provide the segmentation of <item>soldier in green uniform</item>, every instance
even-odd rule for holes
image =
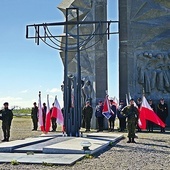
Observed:
[[[134,105],[134,99],[131,99],[130,101],[130,105],[125,107],[122,111],[122,114],[127,117],[127,123],[128,135],[129,141],[128,139],[127,143],[136,143],[134,139],[135,137],[135,133],[136,125],[138,118],[139,113],[137,108]]]
[[[4,140],[3,138],[2,142],[7,142],[9,141],[10,133],[11,121],[12,123],[13,115],[12,110],[9,109],[8,106],[9,105],[8,102],[5,102],[4,105],[4,110],[3,108],[0,112],[1,114],[0,118],[2,121],[2,128],[4,136]]]
[[[38,108],[36,104],[36,102],[33,103],[34,107],[32,107],[31,114],[31,118],[33,123],[33,127],[32,131],[37,131],[38,125]]]

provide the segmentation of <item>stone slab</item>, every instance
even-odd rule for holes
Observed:
[[[52,137],[36,137],[34,138],[27,138],[23,140],[17,140],[8,142],[0,143],[0,152],[13,152],[13,150],[20,147],[27,146],[29,145],[38,143],[52,139]]]
[[[47,146],[61,142],[66,141],[71,139],[72,138],[58,136],[57,138],[57,136],[53,138],[42,142],[40,143],[33,144],[26,146],[15,149],[14,150],[13,152],[22,153],[31,152],[38,153],[42,153],[43,151],[43,147]]]
[[[120,134],[106,133],[90,133],[92,134],[88,134],[87,137],[92,139],[96,139],[109,141],[112,142],[116,142],[124,138],[124,135]]]
[[[71,165],[75,163],[77,161],[81,159],[86,155],[82,154],[73,154],[75,155],[69,154],[38,154],[28,155],[25,153],[0,153],[0,162],[3,163],[9,163],[13,161],[19,162],[19,163],[36,164],[40,164],[44,163],[60,165]]]
[[[89,154],[93,154],[104,148],[109,145],[110,141],[115,142],[123,138],[123,135],[116,135],[116,137],[107,137],[106,134],[104,136],[102,133],[100,138],[99,134],[97,134],[98,136],[92,138],[86,137],[73,138],[67,141],[61,142],[62,143],[57,143],[52,145],[46,146],[43,149],[43,153],[47,153],[48,154],[52,153],[59,154],[83,154],[88,152]],[[88,148],[91,150],[85,151],[84,152],[82,145],[81,147],[81,143],[84,141],[87,141],[91,143],[91,146]],[[94,134],[93,132],[93,136],[95,136]]]

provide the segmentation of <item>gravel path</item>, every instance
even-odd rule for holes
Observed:
[[[74,170],[169,170],[170,168],[170,132],[166,132],[165,134],[157,133],[151,133],[143,132],[138,134],[139,139],[136,139],[137,144],[131,143],[126,143],[127,139],[122,140],[118,142],[115,146],[108,146],[108,148],[99,155],[95,156],[97,157],[89,158],[89,157],[82,160],[71,166],[58,166],[28,165],[22,164],[18,165],[4,164],[0,164],[0,169],[9,170],[67,170],[71,169]],[[127,132],[123,135],[127,136]]]

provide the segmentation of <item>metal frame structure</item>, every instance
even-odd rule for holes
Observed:
[[[118,34],[118,32],[115,32],[111,33],[110,30],[110,24],[113,23],[118,23],[118,21],[80,21],[79,18],[79,9],[77,8],[67,8],[66,11],[66,22],[51,23],[35,24],[26,26],[26,38],[29,39],[35,39],[35,43],[39,46],[39,41],[41,40],[52,48],[65,52],[64,65],[64,119],[65,129],[67,136],[80,136],[81,120],[81,76],[80,55],[81,47],[91,41],[91,37],[98,35],[102,36],[107,35],[108,39],[110,38],[110,34]],[[76,52],[77,66],[76,65],[77,69],[76,75],[70,78],[68,74],[68,52]],[[98,24],[100,28],[99,32],[95,31],[92,35],[86,34],[80,35],[79,26],[85,24]],[[69,36],[68,27],[70,25],[75,25],[77,30],[76,35],[72,35],[76,38],[77,42],[73,48],[69,48],[68,39],[70,35]],[[65,32],[66,32],[64,36],[62,35],[57,36],[52,35],[50,31],[49,32],[49,27],[53,27],[55,26],[65,26]],[[75,10],[76,12],[76,21],[70,21],[68,20],[69,10]],[[56,43],[55,40],[59,42],[56,38],[59,37],[65,37],[66,39],[65,46],[64,48]],[[73,81],[74,91],[74,109],[71,105],[71,81]],[[34,36],[29,36],[29,31],[33,28],[34,28],[35,34]],[[84,36],[89,37],[85,40],[87,41],[80,42],[80,36]],[[106,29],[103,33],[102,26],[103,24],[107,24],[107,31]],[[53,45],[47,43],[46,39],[49,39]],[[90,48],[91,46],[87,47]]]

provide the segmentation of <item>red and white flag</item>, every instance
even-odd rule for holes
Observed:
[[[49,99],[49,95],[47,95],[47,106],[46,117],[46,121],[45,126],[46,124],[45,131],[48,132],[50,131],[51,123],[51,117],[50,110]]]
[[[104,102],[102,113],[108,120],[112,115],[109,103],[108,95],[106,95]]]
[[[52,110],[52,112],[51,117],[52,117],[56,118],[56,122],[61,125],[63,126],[64,124],[64,118],[60,107],[59,103],[57,99],[57,97],[55,97],[54,106]]]
[[[38,107],[38,121],[41,131],[45,132],[43,131],[45,131],[43,123],[43,115],[42,111],[41,98],[41,92],[39,92],[39,96]]]
[[[142,103],[141,107],[139,111],[140,111],[139,118],[140,122],[138,122],[139,127],[142,129],[146,129],[146,120],[148,120],[162,127],[165,127],[165,123],[163,122],[162,121],[153,110],[148,103],[145,97],[146,96],[143,96]]]
[[[115,96],[113,99],[113,105],[117,106],[115,107],[118,108],[119,104],[119,102],[117,98]]]

